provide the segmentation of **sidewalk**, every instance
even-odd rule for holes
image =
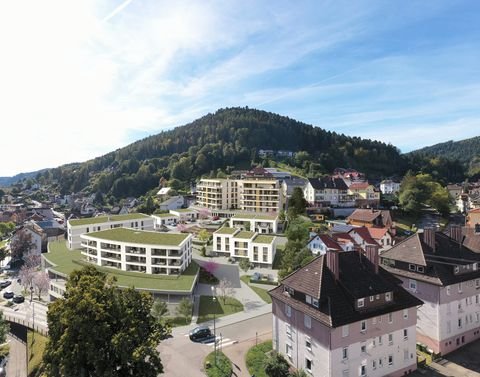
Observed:
[[[246,355],[248,351],[251,347],[255,346],[256,342],[261,343],[272,338],[272,333],[271,332],[259,335],[255,340],[255,338],[240,342],[232,346],[228,347],[223,350],[223,353],[231,360],[233,368],[233,372],[232,376],[243,377],[249,377],[251,376],[248,371],[246,365]]]

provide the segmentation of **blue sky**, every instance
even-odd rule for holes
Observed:
[[[413,1],[403,2],[381,1],[231,1],[81,1],[48,0],[40,2],[13,2],[0,4],[0,43],[3,49],[0,65],[0,90],[2,134],[4,155],[15,157],[0,166],[0,175],[8,175],[93,158],[141,138],[189,122],[221,107],[248,106],[278,113],[333,131],[393,143],[404,152],[451,139],[456,140],[480,135],[480,23],[478,19],[480,3],[472,1]]]

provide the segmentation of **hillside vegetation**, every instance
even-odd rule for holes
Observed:
[[[176,189],[188,188],[191,182],[203,176],[223,176],[234,169],[248,168],[254,163],[269,163],[258,159],[258,149],[287,150],[297,152],[295,158],[285,159],[285,163],[298,169],[307,176],[329,173],[336,167],[351,167],[367,173],[369,177],[384,177],[403,174],[408,168],[407,162],[396,147],[381,142],[352,137],[314,127],[280,115],[248,108],[230,108],[219,110],[213,114],[209,114],[191,123],[144,139],[105,155],[83,163],[66,165],[40,173],[37,178],[41,183],[54,184],[61,194],[83,190],[94,193],[100,192],[114,198],[143,195],[150,190],[158,186],[160,180],[167,181]]]

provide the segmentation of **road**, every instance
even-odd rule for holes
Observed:
[[[164,372],[163,376],[170,377],[204,377],[205,375],[202,370],[205,357],[214,350],[213,343],[207,344],[194,343],[190,341],[188,337],[187,328],[178,328],[173,331],[174,337],[163,341],[158,348],[164,368]],[[256,335],[266,334],[271,332],[272,324],[272,318],[271,314],[266,314],[261,316],[242,321],[237,323],[217,328],[217,338],[220,338],[221,333],[222,340],[219,344],[220,349],[231,346],[237,342],[242,342],[251,339],[255,339]]]
[[[6,336],[9,343],[10,349],[8,362],[7,367],[7,377],[26,377],[27,373],[26,348],[26,339],[27,334],[26,332],[26,328],[15,324],[10,324],[11,335]]]

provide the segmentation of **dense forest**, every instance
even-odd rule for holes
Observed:
[[[159,182],[166,183],[178,190],[189,188],[190,184],[201,177],[222,177],[235,169],[248,168],[255,164],[269,165],[272,161],[259,159],[258,151],[262,149],[295,151],[295,157],[283,158],[282,162],[309,177],[332,172],[335,167],[354,168],[366,173],[371,180],[394,176],[401,176],[413,166],[418,172],[432,161],[424,159],[406,158],[393,146],[382,142],[347,136],[302,123],[284,116],[248,108],[227,108],[207,115],[189,124],[145,138],[108,154],[83,163],[65,165],[41,172],[36,178],[42,183],[53,184],[61,194],[82,191],[100,193],[117,199],[132,196],[140,196],[159,186]],[[457,164],[446,160],[432,168],[446,170],[440,174],[444,179],[447,174],[456,176]]]
[[[480,136],[458,141],[449,141],[422,148],[412,152],[407,156],[413,160],[411,161],[430,159],[447,159],[451,162],[455,161],[462,165],[466,175],[476,179],[480,177]]]

